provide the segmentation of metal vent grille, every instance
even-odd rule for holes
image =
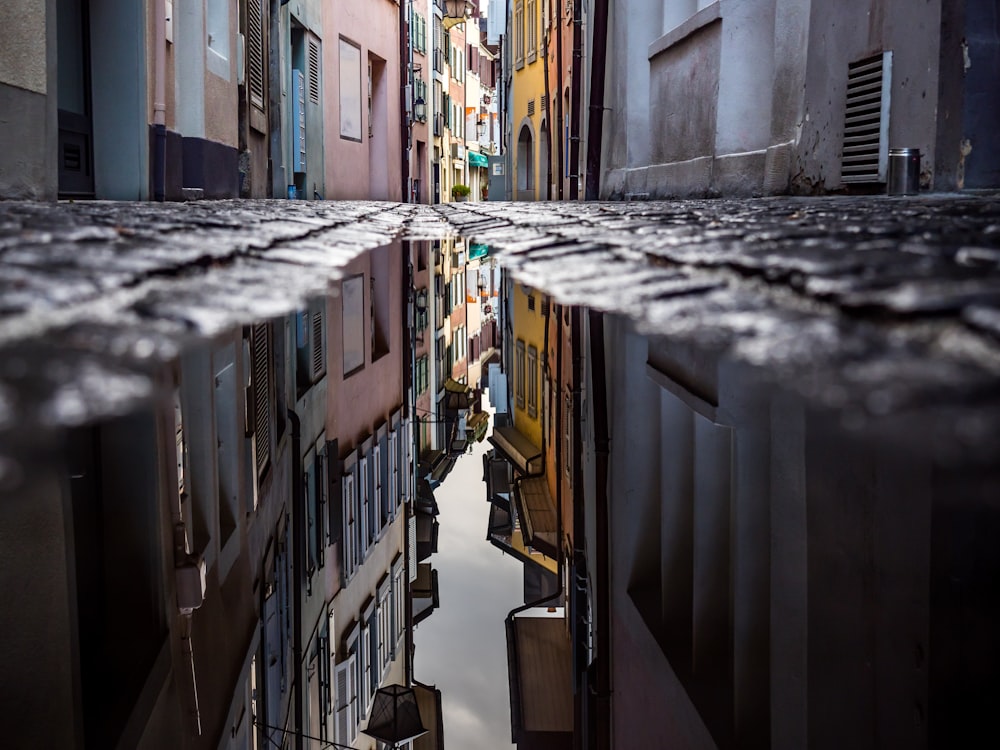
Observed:
[[[534,97],[528,101],[527,106],[527,115],[532,117],[535,113],[535,102]]]
[[[314,40],[309,40],[308,50],[309,56],[309,97],[311,102],[315,104],[319,104],[320,98],[320,53],[319,46]]]
[[[849,64],[841,177],[844,183],[876,183],[885,181],[888,167],[888,137],[892,52],[888,51]]]
[[[249,0],[247,7],[247,60],[249,91],[249,97],[252,104],[261,110],[264,106],[264,49],[263,42],[264,38],[261,0]]]
[[[548,108],[548,95],[543,95],[540,100],[540,108],[542,112],[547,112]]]
[[[269,326],[265,324],[255,324],[252,329],[251,339],[252,353],[252,363],[251,384],[253,395],[254,436],[255,462],[258,476],[262,475],[268,466],[270,455],[270,402],[269,381],[270,363]]]
[[[325,360],[324,344],[322,332],[322,316],[320,312],[315,312],[312,317],[312,374],[314,378],[320,376],[324,370]]]

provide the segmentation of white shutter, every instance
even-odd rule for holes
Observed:
[[[372,499],[374,506],[374,526],[373,533],[377,536],[378,532],[383,526],[386,519],[382,519],[382,494],[384,489],[381,485],[381,463],[383,459],[380,443],[376,441],[373,448],[373,464],[372,468],[373,474],[374,495]]]
[[[356,664],[355,655],[351,654],[346,660],[336,666],[335,670],[337,711],[336,716],[336,743],[351,744],[356,739],[358,719],[357,699]]]
[[[345,581],[350,579],[353,575],[356,563],[357,549],[357,489],[355,472],[356,465],[350,473],[345,474],[342,485],[343,491],[343,533],[342,546],[343,550],[342,561]]]
[[[360,458],[359,464],[360,468],[359,475],[359,537],[360,541],[359,548],[359,562],[363,562],[367,555],[369,538],[369,472],[368,455]]]
[[[416,536],[416,519],[415,515],[410,515],[408,520],[409,528],[409,542],[408,546],[409,566],[409,580],[411,583],[416,580],[417,574]]]
[[[361,656],[359,664],[359,670],[361,674],[360,688],[361,692],[360,708],[362,717],[366,716],[369,703],[369,697],[373,691],[371,685],[372,663],[371,640],[370,630],[371,624],[369,618],[362,622],[360,640],[361,646],[360,650]]]
[[[398,469],[399,461],[397,436],[397,430],[392,430],[389,434],[388,452],[389,470],[389,501],[388,505],[390,512],[390,516],[393,520],[396,515],[397,505],[399,501],[399,484]]]

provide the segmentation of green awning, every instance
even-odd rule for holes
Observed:
[[[477,243],[472,243],[469,247],[468,260],[473,260],[487,256],[489,252],[489,245]]]
[[[483,155],[477,152],[469,151],[467,154],[467,161],[470,166],[486,168],[488,165],[488,159]]]

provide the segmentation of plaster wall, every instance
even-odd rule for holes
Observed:
[[[326,430],[328,439],[339,439],[342,453],[369,436],[403,404],[402,360],[404,349],[402,321],[406,320],[401,289],[401,244],[397,241],[386,248],[381,262],[374,270],[389,273],[388,320],[399,323],[389,328],[389,352],[372,362],[371,340],[367,333],[371,330],[370,279],[373,272],[373,259],[379,250],[367,253],[351,262],[344,270],[344,279],[360,273],[364,273],[364,330],[366,334],[364,367],[345,377],[343,373],[343,340],[341,283],[336,284],[327,304],[329,352],[327,371],[328,390],[334,396],[328,400]],[[406,368],[410,364],[407,355]]]
[[[375,0],[364,5],[336,3],[325,5],[322,15],[322,34],[324,49],[325,196],[329,199],[359,199],[372,198],[400,200],[402,167],[401,116],[398,92],[401,84],[399,65],[399,13],[397,4],[388,0]],[[369,55],[384,61],[385,110],[380,115],[379,131],[384,134],[384,157],[372,163],[367,106],[362,102],[362,138],[360,143],[340,137],[340,66],[339,41],[342,37],[361,48],[361,92],[366,97]],[[381,188],[376,187],[379,195],[374,195],[370,169],[378,170]],[[428,44],[430,48],[432,34],[428,31]]]
[[[26,0],[22,2],[6,2],[0,5],[0,83],[16,87],[39,94],[46,94],[49,89],[47,69],[48,65],[46,45],[38,43],[47,37],[47,13],[49,4],[47,0]]]
[[[848,0],[840,3],[813,3],[810,8],[807,71],[805,83],[803,125],[792,168],[794,192],[811,192],[839,188],[848,63],[885,50],[893,51],[889,148],[912,147],[921,149],[922,182],[932,183],[937,122],[937,103],[941,10],[941,0],[914,3],[903,0]]]

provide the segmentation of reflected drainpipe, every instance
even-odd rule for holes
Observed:
[[[288,409],[287,413],[291,427],[292,463],[292,496],[293,548],[290,556],[293,564],[293,638],[294,732],[296,750],[303,750],[303,720],[304,702],[303,698],[302,631],[302,588],[304,581],[301,574],[304,570],[301,560],[304,549],[305,536],[304,519],[301,510],[303,503],[303,487],[301,467],[301,443],[300,420],[295,410]]]
[[[404,507],[404,529],[403,533],[404,573],[407,583],[407,594],[404,598],[405,636],[404,653],[404,683],[408,686],[413,685],[413,620],[412,591],[410,577],[410,516],[413,512],[417,489],[420,437],[418,433],[420,422],[416,418],[416,347],[416,336],[415,283],[412,259],[414,245],[406,241],[407,252],[401,253],[403,269],[401,284],[403,288],[403,299],[407,299],[407,315],[403,323],[409,323],[408,338],[410,350],[409,367],[406,366],[406,357],[402,358],[402,376],[404,399],[404,418],[410,419],[412,467],[410,472],[411,490],[407,495],[408,501]],[[429,263],[433,267],[433,257]]]
[[[607,485],[609,449],[603,313],[591,309],[589,313],[593,392],[592,399],[595,448],[596,563],[596,619],[597,623],[596,698],[596,750],[611,750],[611,687],[610,580],[610,561],[609,557],[610,521]]]

